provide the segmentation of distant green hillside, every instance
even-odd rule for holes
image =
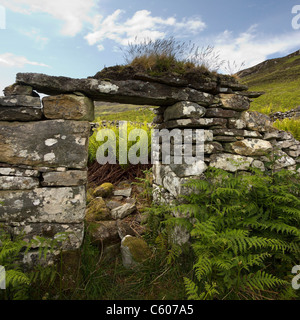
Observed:
[[[111,121],[118,120],[138,122],[147,122],[149,123],[153,121],[155,115],[152,109],[156,107],[122,104],[103,102],[95,102],[95,120],[97,119]]]
[[[278,111],[287,111],[300,105],[300,50],[282,58],[271,59],[250,68],[241,71],[236,75],[240,78],[240,82],[248,85],[250,91],[265,91],[264,95],[254,100],[251,105],[251,109],[267,114]]]

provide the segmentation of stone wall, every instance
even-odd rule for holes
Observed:
[[[18,85],[14,84],[4,90],[5,96],[0,98],[0,223],[7,227],[12,237],[24,231],[26,240],[37,235],[53,239],[59,232],[69,232],[69,238],[63,245],[63,249],[74,249],[79,248],[82,242],[84,229],[83,220],[85,216],[88,149],[88,141],[90,130],[90,123],[94,118],[94,110],[93,101],[80,93],[44,97],[42,106],[39,95],[33,91],[31,86]],[[31,252],[32,257],[35,252]]]
[[[65,248],[79,248],[83,238],[83,223],[86,205],[86,184],[88,149],[88,141],[90,130],[89,121],[93,121],[94,108],[93,101],[121,102],[130,104],[160,106],[156,111],[157,115],[154,121],[159,129],[204,129],[204,159],[193,165],[160,163],[153,166],[154,176],[154,201],[170,203],[185,192],[183,185],[188,179],[201,176],[208,167],[216,167],[232,172],[246,172],[252,167],[267,171],[270,158],[274,159],[273,170],[287,169],[296,171],[300,161],[300,143],[289,133],[273,128],[270,118],[256,112],[248,112],[251,100],[262,93],[248,92],[247,88],[231,77],[212,74],[192,76],[190,82],[175,75],[157,78],[136,74],[125,81],[118,73],[116,79],[108,73],[111,79],[101,78],[101,72],[97,77],[84,79],[75,79],[30,73],[19,73],[16,78],[16,83],[4,90],[5,96],[0,98],[0,200],[3,204],[0,208],[0,221],[10,227],[14,234],[24,229],[28,237],[39,235],[53,237],[59,232],[68,231],[73,232]],[[49,95],[43,99],[42,107],[39,96],[35,91]]]

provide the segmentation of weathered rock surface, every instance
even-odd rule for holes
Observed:
[[[94,222],[88,225],[88,231],[91,236],[91,238],[92,244],[97,245],[100,247],[105,246],[111,245],[120,242],[119,234],[118,233],[117,222],[115,221],[103,221],[99,222]]]
[[[111,220],[112,216],[111,216],[109,208],[107,208],[106,204],[102,197],[97,197],[90,202],[87,207],[85,219],[90,222],[94,221],[98,221]]]
[[[23,95],[19,95],[17,96],[12,96],[4,97],[0,97],[0,106],[5,107],[26,107],[37,108],[41,108],[41,102],[39,97],[34,97]]]
[[[136,209],[136,205],[133,203],[126,203],[122,205],[111,210],[111,214],[112,218],[116,220],[118,219],[122,219],[134,212]]]
[[[232,143],[231,146],[232,151],[233,151],[237,154],[245,156],[260,156],[265,155],[272,151],[273,148],[270,142],[262,140],[263,139],[252,139],[248,138],[250,139],[246,139]]]
[[[121,245],[121,249],[122,259],[124,267],[128,268],[133,267],[151,257],[152,252],[151,251],[147,244],[142,238],[138,238],[127,235],[122,240]]]
[[[254,159],[250,157],[246,157],[238,155],[227,154],[223,153],[225,154],[212,154],[211,159],[210,166],[213,167],[225,170],[231,172],[235,172],[239,170],[248,170],[252,163]]]
[[[9,96],[20,95],[32,96],[33,92],[33,91],[32,87],[28,86],[18,85],[19,84],[14,84],[4,88],[4,90],[3,91],[5,96]]]
[[[221,101],[224,109],[230,109],[238,111],[244,111],[249,109],[250,107],[250,103],[248,98],[242,95],[230,94],[220,94]]]
[[[56,120],[51,120],[47,121],[22,123],[14,122],[0,122],[0,162],[11,164],[24,164],[32,166],[38,166],[59,167],[63,166],[68,168],[85,169],[87,164],[88,150],[88,140],[90,127],[88,122],[83,122]]]
[[[172,105],[181,101],[189,101],[207,105],[213,102],[213,95],[207,94],[188,87],[178,91],[178,88],[159,83],[151,82],[146,82],[138,80],[106,81],[89,78],[87,79],[74,79],[66,77],[57,77],[34,73],[17,73],[16,82],[20,84],[24,84],[32,86],[34,90],[45,94],[56,95],[77,92],[81,92],[93,100],[124,103],[158,105]]]
[[[185,119],[171,120],[166,122],[159,126],[160,129],[164,129],[183,128],[207,128],[215,126],[225,127],[227,123],[227,119],[221,118],[203,118],[199,119]]]
[[[70,250],[79,249],[82,243],[84,235],[84,227],[83,222],[79,223],[68,223],[64,224],[58,223],[28,223],[20,222],[13,224],[12,230],[14,235],[23,234],[24,236],[24,240],[26,241],[38,236],[46,238],[53,239],[59,235],[57,234],[63,233],[64,236],[66,236],[66,240],[62,242],[61,248],[64,250],[72,249]]]
[[[0,176],[0,190],[28,190],[33,189],[39,186],[39,181],[37,178],[27,177],[4,176],[3,176]]]
[[[47,119],[62,119],[69,120],[86,121],[90,121],[90,122],[94,120],[94,104],[92,100],[87,97],[83,95],[70,94],[62,95],[64,94],[56,96],[48,96],[43,98],[44,114]]]
[[[42,186],[48,186],[46,187],[57,186],[66,186],[64,187],[74,186],[85,185],[87,182],[87,171],[73,170],[68,170],[70,171],[62,172],[49,172],[42,174],[43,180],[41,183]]]
[[[66,224],[75,223],[81,223],[84,219],[86,203],[86,197],[85,186],[80,187],[52,188],[38,188],[28,191],[0,191],[0,201],[4,203],[0,208],[0,221],[5,222],[17,222],[42,223],[40,222],[51,223],[49,222]]]
[[[0,106],[0,121],[22,121],[20,122],[27,121],[36,121],[41,120],[43,115],[42,112],[42,108],[28,107],[9,106],[11,107]]]
[[[164,121],[170,121],[168,120],[179,119],[189,118],[191,117],[196,119],[204,116],[206,112],[206,109],[202,106],[198,105],[198,104],[186,101],[181,101],[183,102],[179,102],[174,105],[167,108],[164,113]]]

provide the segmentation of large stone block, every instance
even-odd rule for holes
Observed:
[[[8,223],[6,222],[51,223],[50,222],[67,224],[72,223],[81,223],[84,219],[86,203],[86,195],[85,186],[81,187],[51,188],[39,188],[28,191],[0,191],[0,202],[4,203],[0,207],[0,221]]]
[[[227,154],[223,153],[224,154],[213,154],[210,158],[211,161],[209,166],[225,170],[231,172],[235,172],[239,170],[248,170],[254,160],[254,159],[250,157],[246,157],[238,155]]]
[[[183,102],[179,102],[174,105],[169,107],[165,110],[164,117],[164,121],[167,121],[175,119],[194,118],[201,118],[205,115],[206,111],[204,107],[192,102],[186,101],[181,101]]]
[[[18,95],[16,96],[0,97],[0,121],[36,121],[42,119],[42,112],[40,100],[38,97],[34,97],[22,95]]]
[[[43,98],[44,114],[47,119],[63,119],[67,120],[88,121],[94,121],[94,104],[92,100],[87,97],[83,95],[69,94],[65,95],[63,94],[56,96],[48,96]]]
[[[32,122],[24,123],[14,122],[10,123],[6,122],[0,122],[0,162],[11,164],[23,164],[31,166],[62,167],[85,169],[87,164],[88,154],[88,142],[90,127],[89,122],[84,122],[57,120],[52,121]]]
[[[87,171],[71,170],[70,171],[62,172],[48,172],[43,174],[43,177],[42,186],[67,186],[65,187],[72,186],[85,185],[87,182]]]
[[[232,94],[220,94],[221,101],[223,105],[223,108],[228,109],[239,111],[245,111],[249,109],[250,107],[250,103],[248,98],[244,96],[240,95]]]
[[[59,234],[63,234],[65,239],[61,245],[61,249],[65,250],[72,249],[79,249],[82,243],[84,235],[84,222],[71,224],[49,223],[28,223],[20,222],[18,223],[12,223],[12,231],[14,235],[22,234],[25,241],[31,240],[33,238],[37,236],[50,239],[55,239]]]
[[[240,155],[247,156],[259,156],[269,154],[269,152],[271,152],[273,148],[270,142],[269,141],[265,141],[261,139],[252,139],[248,138],[250,139],[246,139],[232,143],[231,146],[232,151]]]

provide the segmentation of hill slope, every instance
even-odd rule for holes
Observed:
[[[278,111],[288,111],[300,105],[300,50],[299,50],[285,57],[267,60],[253,67],[238,72],[237,75],[240,79],[240,82],[249,86],[249,90],[254,91],[265,91],[264,95],[256,99],[252,104],[252,110],[256,110],[267,114]]]

